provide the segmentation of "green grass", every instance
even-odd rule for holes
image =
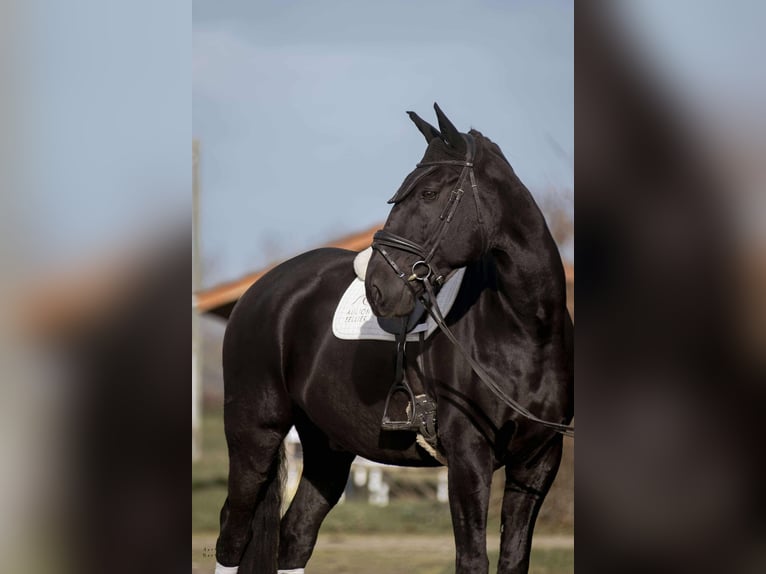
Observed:
[[[336,533],[379,534],[383,533],[412,534],[451,534],[452,530],[448,505],[425,499],[393,499],[387,507],[375,507],[356,500],[346,502],[335,507],[322,525],[322,533]],[[221,507],[226,497],[226,483],[228,471],[228,460],[223,428],[221,408],[206,411],[203,418],[202,439],[202,459],[192,464],[192,533],[215,533],[218,529],[218,518]],[[565,449],[565,457],[557,480],[540,514],[535,531],[541,534],[571,534],[573,530],[571,513],[566,507],[571,501],[572,466],[571,462],[572,452]],[[502,478],[496,477],[490,508],[488,530],[491,534],[499,531],[499,516],[502,493]],[[403,480],[410,480],[412,476],[419,476],[416,471],[413,475],[405,474]],[[558,488],[562,495],[555,495]]]
[[[454,546],[450,536],[444,535],[436,539],[432,536],[416,535],[393,536],[389,535],[371,535],[365,536],[328,534],[323,531],[320,535],[318,544],[307,568],[314,574],[351,574],[363,571],[367,574],[409,574],[416,572],[423,574],[450,574],[454,572]],[[574,570],[574,551],[570,548],[533,548],[531,556],[529,573],[534,574],[571,574]],[[212,536],[194,536],[193,540],[192,557],[193,572],[211,572],[214,566],[213,549],[216,538]],[[498,557],[498,550],[490,544],[489,560],[491,572],[495,573]]]
[[[330,513],[322,525],[322,533],[338,533],[351,532],[361,534],[374,534],[390,532],[428,534],[452,533],[448,505],[427,501],[394,501],[386,507],[375,507],[363,502],[348,502],[337,505]],[[216,532],[219,526],[218,519],[220,509],[226,497],[226,484],[192,489],[192,531],[201,533],[206,532]]]
[[[318,548],[308,565],[313,574],[339,574],[363,572],[367,574],[410,574],[414,572],[421,574],[455,574],[454,555],[434,553],[375,551],[374,540],[371,540],[370,548],[362,550],[329,551]],[[574,570],[574,552],[570,549],[534,549],[531,554],[529,574],[571,574]],[[498,559],[498,552],[489,552],[490,573],[495,573]]]
[[[530,558],[530,563],[529,574],[569,574],[574,572],[574,553],[573,549],[533,549]],[[490,573],[495,573],[499,554],[498,552],[489,552]],[[439,574],[454,574],[454,565],[450,565],[441,570]]]
[[[452,529],[448,506],[437,502],[425,501],[395,501],[384,507],[375,507],[363,502],[350,502],[337,505],[330,513],[322,525],[322,531],[328,533],[336,533],[351,532],[359,534],[395,533],[430,534],[450,533]]]
[[[312,574],[350,574],[363,571],[367,574],[449,574],[454,572],[454,545],[448,505],[425,499],[393,499],[387,507],[374,507],[362,501],[350,500],[336,506],[322,525],[316,550],[309,564]],[[192,572],[211,572],[214,567],[213,550],[218,530],[218,516],[226,495],[228,462],[221,411],[206,411],[203,420],[203,457],[192,465]],[[573,451],[565,442],[565,456],[557,481],[542,510],[535,530],[536,534],[571,534],[573,529],[571,513],[566,506],[571,503],[572,463]],[[535,548],[532,552],[530,574],[568,574],[574,571],[574,553],[572,548]],[[499,529],[499,510],[503,480],[499,480],[491,501],[488,530],[493,541],[489,544],[490,571],[494,573],[497,561],[497,537]],[[416,471],[411,474],[398,475],[401,481],[414,480],[421,475]],[[394,541],[383,547],[379,546],[382,539]],[[556,496],[557,487],[562,495]],[[421,551],[421,545],[429,550]]]
[[[192,489],[192,532],[200,533],[203,532],[217,532],[219,528],[219,514],[222,506],[226,498],[226,485],[213,488]]]
[[[228,474],[228,453],[224,435],[223,418],[221,410],[207,410],[202,417],[201,442],[202,457],[192,464],[192,491],[196,488],[204,488],[217,481],[225,486]]]

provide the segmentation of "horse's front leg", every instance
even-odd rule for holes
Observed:
[[[456,574],[486,574],[489,567],[486,546],[487,515],[493,469],[492,464],[492,454],[488,442],[473,427],[456,429],[440,435],[448,455],[449,500],[456,547]]]
[[[538,512],[558,470],[562,451],[562,437],[556,436],[551,439],[531,464],[524,460],[516,460],[506,466],[506,482],[502,510],[501,545],[497,574],[524,574],[528,572],[533,530]]]

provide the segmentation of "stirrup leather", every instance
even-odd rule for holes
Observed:
[[[384,430],[412,430],[415,419],[415,396],[410,386],[405,379],[405,369],[406,323],[406,319],[400,323],[400,330],[396,334],[396,364],[395,379],[387,395],[381,425]],[[407,396],[409,404],[406,410],[407,415],[407,419],[403,420],[392,420],[389,414],[389,408],[392,397],[399,392],[404,392]]]
[[[396,336],[396,363],[395,380],[388,392],[385,403],[381,426],[383,430],[404,431],[413,431],[421,434],[434,448],[437,442],[436,413],[436,404],[434,400],[425,394],[415,395],[411,387],[405,379],[405,367],[406,323],[402,323],[402,327]],[[389,410],[392,397],[398,393],[405,393],[408,403],[405,409],[406,419],[392,420]],[[421,345],[423,336],[421,332]]]

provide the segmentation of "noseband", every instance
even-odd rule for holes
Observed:
[[[434,268],[433,261],[434,256],[443,239],[464,194],[463,185],[468,175],[477,208],[477,216],[480,222],[477,194],[478,190],[473,168],[473,163],[475,155],[475,140],[470,134],[462,134],[467,144],[467,148],[465,160],[446,160],[418,163],[417,168],[436,166],[458,166],[462,169],[456,185],[450,194],[449,200],[440,215],[438,224],[430,238],[422,245],[383,229],[374,233],[372,247],[377,250],[398,276],[411,288],[414,281],[428,282],[434,287],[439,287],[445,282],[445,274],[439,270]],[[419,258],[412,265],[410,274],[403,272],[388,252],[386,247],[410,253]]]

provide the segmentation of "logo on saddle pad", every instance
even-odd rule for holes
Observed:
[[[357,277],[351,283],[343,295],[335,311],[332,325],[333,333],[337,338],[345,340],[370,340],[395,341],[395,336],[383,330],[379,325],[366,298],[364,281]],[[455,271],[453,275],[446,281],[437,295],[437,301],[442,313],[446,316],[456,299],[465,271],[465,267]],[[438,327],[431,317],[427,315],[427,320],[417,325],[407,336],[407,341],[418,341],[419,333],[425,331],[425,337],[429,337]]]

